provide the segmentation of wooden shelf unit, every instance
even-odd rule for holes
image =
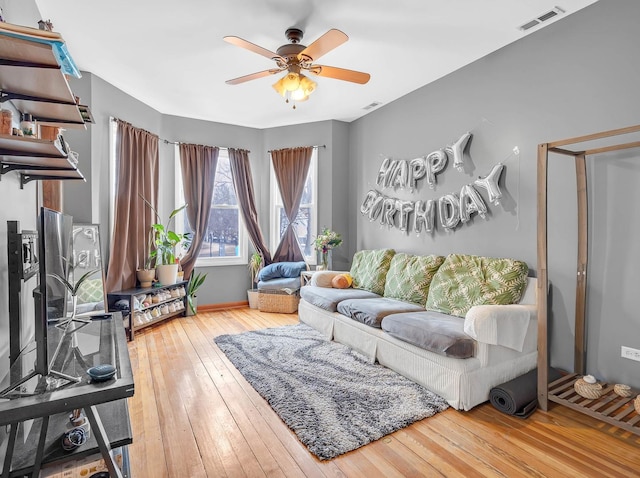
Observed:
[[[640,132],[640,125],[627,127],[538,145],[537,168],[537,220],[538,350],[538,401],[542,410],[548,410],[548,400],[561,404],[636,434],[640,435],[640,416],[633,407],[633,398],[640,392],[636,390],[631,399],[622,399],[613,392],[613,386],[604,384],[605,392],[602,397],[596,400],[584,399],[573,392],[573,383],[585,373],[586,365],[586,315],[588,247],[587,184],[586,156],[635,148],[640,148],[640,141],[619,142],[610,145],[585,149],[578,147],[586,143]],[[548,180],[547,176],[549,152],[574,159],[576,171],[578,242],[577,274],[575,306],[574,374],[569,375],[548,385],[549,352],[548,345],[548,292],[549,288],[548,265],[547,210]]]
[[[145,307],[135,307],[135,297],[142,295],[154,295],[160,292],[177,288],[184,287],[186,292],[188,281],[179,281],[174,284],[145,288],[134,288],[107,294],[108,311],[116,311],[115,303],[121,300],[127,300],[129,305],[129,311],[122,311],[123,315],[129,314],[129,327],[128,334],[129,340],[133,340],[135,335],[135,331],[151,326],[173,317],[185,315],[188,306],[186,296],[178,297],[173,297],[150,305]],[[134,315],[137,312],[143,312],[177,300],[182,301],[183,307],[181,310],[161,315],[141,324],[135,322]]]
[[[23,113],[29,113],[41,124],[69,128],[85,129],[85,122],[66,78],[57,62],[52,47],[47,44],[0,34],[0,87],[2,91],[0,102],[11,101],[16,108]]]
[[[4,23],[0,25],[0,103],[10,102],[18,112],[31,114],[38,125],[52,128],[73,128],[86,129],[85,123],[94,122],[91,113],[87,105],[79,105],[57,60],[51,44],[41,42],[48,41],[63,42],[60,35]],[[75,163],[69,160],[64,141],[60,136],[57,140],[45,140],[29,137],[6,135],[0,135],[0,174],[17,170],[21,177],[21,186],[33,180],[86,180]],[[14,36],[14,34],[25,35],[23,39]]]
[[[640,435],[640,414],[635,412],[634,399],[640,392],[632,389],[632,396],[625,398],[621,397],[614,392],[614,385],[603,383],[603,395],[597,399],[587,399],[577,394],[574,388],[574,383],[582,376],[577,374],[569,374],[549,384],[548,391],[548,399],[605,422],[636,434]]]

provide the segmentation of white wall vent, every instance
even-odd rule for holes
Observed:
[[[534,19],[518,27],[522,31],[526,31],[560,15],[565,13],[565,10],[560,7],[556,6],[553,9],[540,15]]]
[[[362,108],[365,110],[370,110],[382,104],[382,103],[378,101],[375,101],[364,107]]]

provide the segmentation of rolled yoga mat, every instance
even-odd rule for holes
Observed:
[[[491,404],[499,411],[509,415],[526,418],[532,414],[537,407],[537,367],[531,371],[491,389],[489,397]],[[549,369],[549,382],[555,381],[562,376],[556,369]]]

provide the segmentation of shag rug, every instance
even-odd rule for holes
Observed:
[[[304,323],[231,335],[222,335],[214,339],[217,345],[258,393],[264,397],[279,416],[296,434],[302,443],[321,460],[331,459],[446,409],[448,405],[444,399],[382,365],[369,363],[366,357],[341,344],[327,340],[318,332]]]

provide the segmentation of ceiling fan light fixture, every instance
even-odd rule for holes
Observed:
[[[288,72],[283,78],[283,85],[286,90],[290,92],[296,91],[300,86],[300,74],[293,72]]]
[[[306,101],[311,93],[314,91],[317,85],[313,80],[302,74],[293,72],[289,72],[275,83],[272,86],[277,93],[288,100],[290,99],[295,102]]]
[[[272,86],[277,93],[283,97],[286,97],[287,90],[284,86],[284,78],[285,77],[281,78],[275,83]]]

